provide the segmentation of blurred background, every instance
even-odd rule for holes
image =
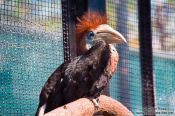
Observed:
[[[64,62],[63,36],[62,23],[62,15],[61,0],[1,0],[0,3],[0,115],[33,115],[35,112],[38,104],[39,94],[42,87],[45,82],[50,75],[60,64]],[[123,34],[127,39],[129,45],[124,45],[116,46],[119,52],[120,57],[120,61],[118,65],[118,70],[111,82],[110,89],[110,93],[112,97],[120,101],[134,113],[134,115],[143,116],[142,100],[141,69],[139,48],[138,15],[138,4],[137,0],[106,0],[106,12],[108,19],[108,24]],[[156,115],[162,116],[163,111],[165,116],[175,116],[175,34],[175,0],[151,0],[151,12],[152,34],[153,62],[154,90],[156,110]]]

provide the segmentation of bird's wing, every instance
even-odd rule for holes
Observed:
[[[48,98],[52,91],[54,91],[55,87],[57,83],[59,84],[63,79],[65,75],[72,75],[73,71],[72,69],[75,69],[76,65],[76,64],[80,58],[80,56],[79,56],[64,63],[57,68],[48,79],[42,89],[40,95],[40,102],[42,106],[44,102],[45,103],[46,103]]]
[[[65,83],[69,83],[68,82],[69,79],[80,80],[80,82],[83,78],[84,80],[84,76],[83,75],[86,75],[85,78],[86,77],[88,76],[85,74],[85,70],[87,72],[89,67],[93,67],[93,65],[98,63],[99,57],[101,53],[100,51],[102,51],[106,45],[107,44],[103,41],[99,41],[101,42],[98,42],[87,52],[83,55],[75,58],[68,63],[67,64],[63,71],[64,71],[62,75],[63,79]],[[48,94],[45,93],[46,89],[50,94],[51,89],[53,91],[53,86],[50,85],[50,83],[53,83],[52,81],[55,81],[53,77],[48,80],[48,81],[45,85],[44,90],[44,94],[41,94],[48,98]],[[54,82],[55,85],[56,85],[54,89],[57,89],[57,90],[54,90],[54,93],[52,93],[52,97],[54,97],[58,91],[59,91],[58,88],[61,89],[57,86],[60,86],[60,83],[56,82]],[[57,71],[56,72],[55,70],[56,74],[58,74]],[[65,81],[66,79],[67,81],[67,82]],[[49,86],[50,88],[47,87]],[[56,81],[58,81],[57,79]],[[51,99],[50,97],[49,99]],[[51,98],[53,99],[55,98]]]
[[[72,67],[73,68],[78,60],[78,57],[75,58],[64,63],[59,66],[51,75],[46,82],[41,91],[39,101],[39,105],[37,110],[36,115],[38,115],[40,108],[44,106],[48,106],[45,104],[47,103],[49,98],[53,91],[55,91],[56,87],[55,86],[60,84],[64,77],[65,70],[68,70],[69,73],[69,69]]]
[[[66,87],[60,87],[62,86],[61,84],[63,81],[64,79],[64,84],[66,79],[68,79],[68,80],[72,78],[73,79],[76,81],[81,80],[79,81],[84,80],[84,76],[82,75],[85,75],[85,77],[89,77],[86,74],[88,73],[88,69],[89,67],[92,68],[96,68],[94,65],[99,63],[99,61],[98,61],[101,54],[101,50],[102,52],[106,45],[107,44],[103,41],[99,41],[101,42],[98,42],[87,52],[83,55],[75,58],[70,61],[71,62],[64,63],[50,76],[43,88],[40,95],[40,102],[41,106],[45,103],[47,103],[46,110],[47,111],[51,110],[47,108],[51,107],[50,106],[54,107],[52,102],[60,102],[59,100],[53,100],[56,99],[61,99],[59,94],[58,96],[57,94],[64,89],[65,89],[66,92]],[[93,75],[94,79],[98,77],[99,76],[95,71],[91,71],[90,74],[92,78]],[[92,73],[96,73],[95,75]],[[69,83],[69,82],[65,82],[67,83]],[[49,99],[49,104],[48,102]],[[93,69],[95,70],[97,69]],[[57,103],[53,103],[55,104]]]
[[[55,73],[52,73],[52,74],[48,79],[42,89],[40,95],[39,99],[39,103],[35,116],[40,116],[40,114],[42,115],[44,113],[46,106],[47,101],[49,96],[55,87],[56,83],[61,80],[61,76],[62,72],[65,68],[68,63],[66,63],[68,62],[64,63],[53,72]]]
[[[106,47],[106,43],[104,41],[100,41],[96,43],[88,52],[81,56],[79,56],[69,61],[64,63],[54,71],[54,73],[50,76],[42,89],[40,96],[40,100],[41,99],[44,101],[46,101],[49,95],[55,88],[56,83],[57,83],[62,80],[60,79],[63,78],[62,74],[65,76],[63,77],[73,76],[80,71],[84,70],[88,66],[95,64],[98,61],[101,54],[101,50],[102,52],[105,47]],[[41,100],[40,102],[42,102]]]
[[[53,90],[57,82],[61,80],[61,77],[62,73],[65,69],[68,63],[63,63],[61,66],[56,69],[48,79],[42,89],[40,95],[40,105],[44,105],[42,104],[46,103],[47,100],[50,94]]]

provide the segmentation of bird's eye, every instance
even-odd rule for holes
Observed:
[[[88,49],[92,47],[93,45],[94,35],[96,35],[92,32],[88,32],[85,40],[86,40],[86,44],[88,47]]]
[[[114,48],[112,45],[111,49],[111,53],[117,52],[116,51],[115,46]]]
[[[90,31],[88,34],[88,38],[91,39],[93,39],[94,35],[95,35],[94,32]]]

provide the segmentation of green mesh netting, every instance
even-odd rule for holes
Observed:
[[[0,115],[34,115],[38,104],[39,95],[41,88],[49,76],[63,61],[62,23],[61,12],[61,5],[59,0],[10,0],[2,0],[0,3]]]
[[[117,47],[119,52],[120,58],[117,74],[113,78],[111,84],[110,90],[112,97],[113,97],[121,102],[126,106],[137,116],[142,116],[144,108],[142,108],[142,94],[140,62],[139,47],[138,24],[138,15],[137,0],[106,0],[106,7],[108,19],[108,23],[114,28],[121,32],[127,39],[129,45],[121,45]],[[175,33],[174,35],[175,27],[175,1],[169,0],[165,1],[161,1],[151,0],[152,28],[152,35],[153,33],[152,40],[153,51],[154,83],[155,99],[156,107],[156,115],[161,115],[171,116],[175,115],[175,71],[174,66],[175,68]]]

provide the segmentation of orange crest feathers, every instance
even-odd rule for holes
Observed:
[[[80,18],[81,19],[77,18],[78,22],[76,26],[76,35],[78,40],[82,38],[83,35],[92,29],[94,29],[98,27],[98,26],[102,24],[106,24],[107,23],[107,19],[106,15],[103,15],[97,12],[88,12],[90,13],[86,13]]]

